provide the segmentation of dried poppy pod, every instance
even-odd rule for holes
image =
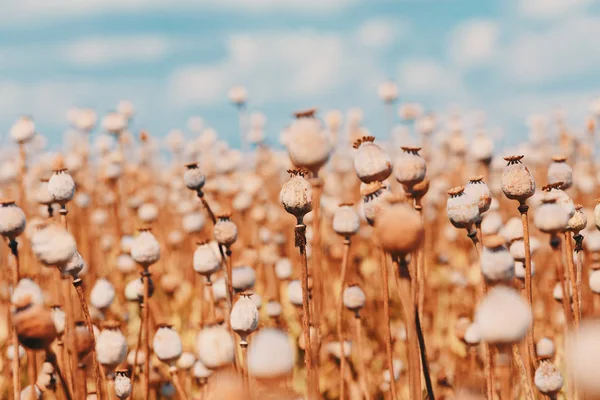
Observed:
[[[234,361],[234,356],[235,350],[233,338],[226,327],[218,323],[218,321],[210,321],[198,334],[196,340],[196,354],[199,360],[207,367],[213,369],[220,368],[230,364]]]
[[[194,354],[190,352],[184,351],[179,359],[176,364],[177,368],[181,370],[188,371],[193,367],[196,361],[196,358]]]
[[[600,371],[597,367],[597,361],[600,356],[600,342],[597,341],[600,334],[600,323],[596,320],[585,320],[581,322],[579,329],[569,332],[567,337],[566,350],[567,363],[570,372],[577,383],[577,388],[580,394],[587,398],[596,399],[600,394]]]
[[[483,181],[483,176],[480,175],[470,178],[469,181],[465,187],[464,192],[467,195],[478,200],[478,206],[480,215],[488,211],[491,205],[492,200],[492,196],[491,191],[487,185]]]
[[[411,188],[425,179],[426,173],[426,160],[419,155],[420,147],[401,147],[402,153],[395,158],[393,169],[394,175],[397,181],[402,184],[407,192],[411,192]]]
[[[479,206],[479,199],[475,197],[466,194],[464,186],[460,186],[451,189],[447,192],[449,196],[446,207],[448,216],[450,221],[454,227],[465,229],[471,231],[474,225],[480,219]]]
[[[491,344],[510,344],[517,343],[524,338],[532,322],[532,314],[531,309],[527,302],[513,289],[502,286],[496,286],[490,290],[476,309],[475,318],[475,322],[479,327],[482,339]]]
[[[54,203],[54,200],[50,194],[48,190],[48,186],[49,178],[42,178],[34,194],[35,200],[38,204],[50,206]]]
[[[289,302],[293,305],[297,307],[301,307],[302,305],[303,294],[302,293],[302,286],[300,280],[293,280],[288,283],[287,288],[287,295]]]
[[[381,83],[378,88],[378,95],[383,102],[387,104],[393,103],[398,97],[398,86],[394,81],[388,80]]]
[[[483,250],[481,256],[481,269],[486,281],[493,283],[510,283],[510,282],[514,276],[514,264],[515,262],[511,254],[506,247],[504,238],[499,235],[494,235],[486,237]]]
[[[235,243],[237,239],[238,231],[236,224],[230,219],[231,215],[230,213],[221,213],[216,215],[217,221],[213,229],[213,234],[214,238],[218,244],[222,245],[228,248]]]
[[[508,163],[503,172],[501,180],[502,189],[505,195],[509,199],[516,200],[523,204],[530,197],[535,193],[535,182],[529,170],[521,161],[525,157],[521,155],[504,157]]]
[[[375,181],[382,181],[388,178],[392,171],[392,165],[388,154],[378,145],[374,143],[375,136],[364,136],[354,142],[353,146],[356,150],[354,157],[354,169],[359,179],[363,182],[367,183]]]
[[[143,203],[137,210],[137,215],[140,221],[146,224],[150,224],[156,221],[159,215],[159,210],[156,204],[152,203]]]
[[[37,304],[44,305],[44,294],[42,290],[38,284],[34,282],[34,280],[28,277],[23,277],[13,289],[10,299],[12,306],[29,299],[33,305]]]
[[[561,181],[556,183],[547,185],[542,188],[542,191],[546,193],[551,193],[552,196],[556,198],[556,202],[565,210],[570,218],[574,216],[575,212],[575,204],[568,194],[564,191],[561,188],[563,184]]]
[[[596,199],[596,205],[594,208],[594,222],[598,230],[600,230],[600,199]]]
[[[54,171],[48,182],[48,191],[54,201],[62,206],[64,206],[73,199],[75,192],[75,183],[71,175],[65,171],[68,171],[62,167]]]
[[[249,266],[237,266],[232,269],[232,285],[236,292],[242,292],[253,288],[256,281],[256,274],[253,268]]]
[[[42,392],[38,386],[34,384],[26,387],[21,391],[19,396],[19,400],[32,400],[30,399],[41,400],[42,398]]]
[[[534,382],[537,389],[543,394],[551,398],[556,398],[556,395],[559,393],[563,386],[563,379],[559,369],[551,362],[546,360],[541,362],[535,371]]]
[[[381,182],[371,182],[361,189],[361,194],[363,197],[363,212],[365,218],[370,225],[374,225],[375,222],[381,210],[388,205],[387,198],[391,193],[389,189]]]
[[[477,161],[483,164],[487,165],[491,163],[493,155],[494,147],[494,143],[492,139],[487,135],[483,132],[478,132],[473,140],[473,142],[470,148],[470,155]]]
[[[420,117],[423,113],[423,109],[421,105],[417,103],[404,103],[399,106],[398,111],[398,116],[402,119],[406,121],[413,121]]]
[[[284,331],[272,328],[265,328],[256,333],[248,349],[248,370],[249,374],[258,379],[275,379],[290,375],[294,369],[295,359],[295,350],[293,349],[288,336]]]
[[[539,359],[549,359],[553,357],[555,353],[555,347],[554,343],[551,338],[546,337],[542,337],[536,344],[536,354]]]
[[[173,328],[173,326],[169,324],[159,324],[157,327],[157,331],[153,340],[153,350],[158,359],[170,366],[174,366],[179,358],[180,358],[183,350],[182,343],[180,336]]]
[[[333,225],[333,230],[339,235],[346,237],[350,237],[357,233],[360,228],[360,220],[358,214],[353,207],[353,204],[349,203],[343,203],[339,205],[339,207],[334,213],[332,225]]]
[[[118,112],[113,111],[106,114],[103,119],[102,124],[103,128],[106,132],[111,134],[118,135],[127,128],[127,118],[122,114]]]
[[[23,144],[28,142],[32,140],[36,133],[35,124],[32,118],[28,116],[22,116],[11,127],[9,132],[11,139],[15,142],[19,144]]]
[[[115,298],[115,291],[114,287],[111,282],[104,278],[98,278],[94,284],[90,293],[90,303],[96,308],[100,310],[104,310],[110,307]]]
[[[66,264],[60,265],[58,267],[61,273],[61,276],[64,277],[70,276],[74,279],[78,278],[80,273],[86,268],[86,264],[81,255],[78,251],[76,251],[71,258]]]
[[[596,269],[589,272],[589,286],[593,293],[600,294],[600,270]]]
[[[120,329],[120,323],[116,321],[108,321],[103,324],[103,329],[97,337],[95,348],[98,362],[111,371],[124,361],[127,355],[127,344],[125,336],[122,333]]]
[[[187,188],[191,190],[201,191],[204,186],[206,179],[205,175],[199,167],[197,163],[191,163],[185,165],[186,169],[184,176],[184,182]]]
[[[289,170],[291,177],[282,187],[280,193],[280,200],[287,212],[293,215],[297,218],[299,224],[301,224],[305,215],[312,210],[312,190],[311,185],[304,177],[306,172],[302,170]]]
[[[12,318],[16,333],[19,341],[25,348],[35,350],[40,350],[48,348],[57,336],[57,333],[50,311],[41,304],[33,304],[30,297],[22,297],[19,302],[14,304],[15,310]]]
[[[423,240],[424,234],[424,229],[419,213],[405,203],[394,203],[382,209],[375,223],[373,233],[384,250],[393,255],[403,257],[414,251],[419,247]]]
[[[490,211],[483,216],[481,224],[481,231],[484,236],[495,234],[499,234],[503,226],[502,216],[497,212]]]
[[[572,232],[576,234],[583,230],[587,227],[587,217],[585,213],[581,204],[575,204],[575,213],[569,220],[567,225],[567,229]]]
[[[425,178],[424,180],[418,183],[413,186],[411,191],[412,195],[415,199],[420,199],[424,197],[427,193],[429,191],[430,183],[429,179]]]
[[[156,262],[160,259],[160,244],[149,228],[141,228],[137,236],[134,240],[131,247],[131,255],[134,260],[144,268],[146,269]]]
[[[219,259],[210,245],[208,241],[202,241],[198,243],[193,256],[193,267],[196,272],[206,277],[207,281],[211,282],[211,276],[220,269],[221,263]]]
[[[124,290],[124,294],[126,299],[131,302],[142,302],[143,300],[144,287],[142,278],[135,278],[126,285]],[[151,298],[154,292],[154,284],[152,278],[148,277],[149,290],[148,297]]]
[[[569,189],[573,183],[573,171],[571,167],[566,163],[566,157],[561,155],[562,156],[555,156],[552,158],[553,162],[549,166],[547,175],[549,184],[562,183],[559,189],[565,190]]]
[[[54,305],[50,307],[51,311],[51,317],[55,327],[58,336],[60,337],[65,333],[66,314],[59,305]]]
[[[557,203],[557,199],[554,194],[548,193],[542,201],[542,204],[534,211],[534,224],[542,232],[550,234],[556,234],[565,230],[569,220],[569,216],[565,210]]]
[[[77,356],[79,360],[83,359],[93,350],[94,346],[94,340],[86,326],[85,321],[75,321],[75,329],[74,333],[76,346]],[[72,332],[67,332],[68,335],[72,335]]]
[[[230,324],[233,331],[240,336],[240,345],[243,347],[248,346],[247,337],[258,328],[259,318],[259,313],[257,308],[253,301],[250,299],[251,293],[243,293],[236,303],[234,305],[231,311],[230,318]]]
[[[89,108],[84,108],[82,109],[78,109],[75,116],[74,121],[74,126],[80,131],[89,133],[93,129],[96,124],[97,120],[97,113],[93,109]]]
[[[72,258],[77,250],[75,240],[71,234],[63,227],[57,224],[53,223],[39,227],[41,228],[31,237],[31,244],[32,250],[39,261],[48,266],[56,266],[60,267],[68,263]]]
[[[16,205],[14,201],[8,199],[0,201],[0,235],[11,241],[15,240],[18,236],[24,232],[26,224],[26,218],[24,212]]]
[[[311,109],[295,113],[296,118],[289,127],[286,142],[286,148],[289,156],[293,164],[299,168],[306,168],[316,176],[319,170],[328,160],[331,154],[333,147],[329,136],[322,127],[320,121],[315,116],[316,109]]]
[[[125,400],[131,395],[132,389],[132,383],[129,374],[129,370],[116,370],[115,373],[116,374],[114,382],[114,388],[116,397],[120,400]]]
[[[343,303],[346,308],[351,311],[355,312],[357,316],[359,312],[364,306],[366,301],[366,297],[362,289],[356,284],[350,284],[344,289],[343,296]]]
[[[237,85],[230,88],[228,92],[228,98],[234,105],[238,107],[242,107],[247,101],[248,95],[247,91],[245,87],[240,85]]]
[[[464,334],[464,338],[463,339],[466,344],[470,346],[478,346],[481,341],[481,334],[478,325],[475,323],[471,323],[467,328]]]

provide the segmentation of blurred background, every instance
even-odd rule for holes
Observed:
[[[262,112],[268,117],[266,132],[273,144],[295,109],[317,106],[321,109],[360,107],[364,111],[366,127],[379,138],[387,136],[383,104],[377,94],[377,86],[387,78],[399,83],[399,102],[420,102],[425,111],[461,110],[467,121],[483,112],[496,139],[506,146],[515,143],[527,134],[526,117],[533,113],[546,113],[562,109],[573,132],[581,131],[592,100],[600,94],[600,52],[596,46],[600,31],[600,3],[590,0],[156,0],[2,0],[0,18],[0,127],[4,144],[11,124],[22,114],[32,115],[50,147],[57,145],[68,126],[67,110],[74,106],[95,108],[100,116],[114,108],[119,100],[131,100],[135,108],[134,130],[145,129],[155,136],[164,136],[172,128],[185,129],[190,116],[199,116],[235,146],[239,140],[236,110],[228,101],[227,92],[234,84],[247,87],[249,110]]]

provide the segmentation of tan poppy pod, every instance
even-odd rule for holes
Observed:
[[[390,80],[381,83],[378,88],[378,94],[380,98],[384,103],[389,104],[393,103],[398,97],[398,85],[394,82]]]
[[[494,146],[494,141],[483,132],[479,132],[475,137],[470,147],[470,155],[477,161],[481,163],[488,164],[491,162],[493,156]]]
[[[418,183],[425,179],[427,169],[425,159],[419,155],[420,147],[402,147],[402,153],[395,159],[393,169],[394,175],[398,182],[407,188],[411,188]]]
[[[416,199],[420,199],[424,197],[427,193],[429,190],[430,184],[430,180],[426,178],[424,180],[416,184],[412,187],[412,194]]]
[[[566,163],[566,156],[555,156],[551,159],[553,160],[548,169],[548,184],[554,184],[562,181],[561,189],[566,190],[572,186],[573,182],[573,171],[571,167]]]
[[[575,203],[567,193],[561,189],[563,182],[557,182],[557,183],[545,185],[541,190],[546,193],[551,193],[552,197],[556,198],[556,203],[563,208],[570,218],[574,216],[575,212]]]
[[[347,203],[342,203],[339,207],[334,213],[332,225],[334,230],[337,234],[345,237],[349,237],[357,233],[360,227],[360,220],[358,214],[353,207],[353,204]]]
[[[492,196],[491,191],[487,185],[483,181],[483,176],[476,176],[469,179],[469,181],[465,187],[464,192],[469,196],[478,200],[477,204],[479,209],[479,213],[482,214],[489,210],[492,200]]]
[[[479,204],[479,199],[466,194],[462,185],[451,189],[447,192],[449,196],[446,207],[448,216],[450,221],[454,227],[470,230],[480,217],[478,202]]]
[[[248,93],[245,87],[240,85],[236,85],[231,88],[228,93],[228,98],[234,105],[238,107],[242,107],[247,101],[248,97]]]
[[[217,215],[217,221],[213,229],[213,234],[214,238],[219,244],[224,246],[229,247],[237,240],[238,230],[236,224],[229,218],[231,217],[230,213],[222,213]]]
[[[585,213],[581,204],[577,204],[575,207],[575,213],[569,220],[567,225],[567,229],[572,232],[577,233],[583,230],[587,227],[587,217]]]
[[[50,311],[40,304],[32,304],[30,298],[24,297],[15,305],[16,311],[13,317],[13,321],[19,342],[26,348],[34,350],[47,349],[57,336],[57,332]]]
[[[84,321],[75,321],[75,340],[78,359],[81,360],[87,356],[94,348],[94,340],[91,334],[87,328]]]
[[[361,181],[367,183],[375,181],[382,181],[388,178],[393,170],[389,156],[381,147],[374,143],[375,136],[365,136],[355,141],[353,147],[357,150],[354,156],[354,166],[356,174]]]
[[[569,216],[565,210],[557,202],[556,196],[548,193],[546,197],[542,200],[542,204],[534,211],[534,223],[537,228],[544,233],[555,234],[564,231],[567,227]]]
[[[522,203],[534,194],[536,186],[532,175],[526,166],[520,161],[525,157],[521,155],[504,157],[508,163],[503,172],[501,183],[502,189],[505,195],[508,199],[517,200]]]
[[[534,383],[537,389],[543,394],[552,398],[556,396],[559,393],[563,386],[563,379],[559,369],[551,362],[546,360],[541,362],[535,371],[534,379]]]
[[[198,167],[198,163],[191,163],[186,165],[186,170],[184,174],[184,182],[187,188],[191,190],[195,190],[198,191],[202,189],[205,183],[206,178],[202,170]]]
[[[24,212],[11,200],[2,200],[0,203],[0,234],[9,240],[13,240],[25,230],[26,222],[26,218]]]
[[[419,247],[422,242],[424,235],[424,230],[420,214],[411,207],[403,203],[395,203],[385,207],[381,210],[375,223],[373,232],[378,241],[385,251],[398,256],[405,256],[414,251]]]
[[[515,262],[511,254],[505,246],[505,239],[499,235],[493,235],[486,238],[484,242],[484,246],[481,257],[481,271],[485,278],[488,282],[497,283],[501,282],[510,283],[510,282],[514,276],[514,266]]]
[[[22,144],[26,143],[32,140],[35,135],[36,131],[35,124],[32,118],[28,116],[23,116],[18,119],[11,127],[9,133],[12,140],[17,143]]]
[[[366,185],[361,191],[363,198],[362,210],[365,218],[370,225],[374,224],[380,212],[387,204],[387,197],[391,194],[388,188],[381,182],[373,182]]]
[[[54,201],[62,205],[66,204],[73,199],[75,192],[75,183],[72,177],[65,168],[60,168],[55,170],[48,183],[48,191]]]
[[[287,212],[293,215],[301,222],[306,214],[312,210],[312,189],[310,184],[304,177],[305,171],[301,170],[288,170],[291,176],[291,177],[282,187],[280,194],[280,201]]]
[[[317,174],[320,169],[328,160],[333,149],[331,141],[328,135],[322,127],[320,121],[315,118],[316,109],[311,109],[295,113],[296,119],[290,126],[288,132],[286,142],[286,146],[288,154],[293,164],[299,168],[306,168],[314,174]]]

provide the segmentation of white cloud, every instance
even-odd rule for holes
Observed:
[[[472,19],[461,23],[455,28],[451,38],[450,47],[450,57],[457,65],[465,67],[478,66],[490,62],[495,55],[498,44],[499,28],[497,23],[493,21],[484,19]]]
[[[564,17],[565,14],[583,9],[586,5],[590,4],[594,0],[519,0],[518,6],[520,14],[528,17],[539,18],[547,18]]]
[[[401,92],[405,92],[409,94],[433,94],[443,92],[455,91],[462,88],[460,80],[452,70],[445,68],[435,61],[427,59],[415,59],[409,60],[402,63],[399,68],[399,83]]]
[[[389,19],[379,18],[374,18],[366,21],[361,24],[356,33],[357,42],[367,47],[380,48],[387,47],[400,38],[408,31],[408,24],[404,21],[394,21]]]
[[[347,55],[342,39],[336,35],[327,35],[304,32],[294,33],[275,32],[267,34],[237,35],[230,38],[227,47],[227,56],[223,61],[210,65],[187,66],[176,70],[169,79],[169,96],[175,104],[199,103],[204,104],[225,101],[227,89],[236,84],[242,84],[248,87],[251,96],[256,103],[272,99],[287,99],[323,93],[336,88],[345,81],[348,74],[344,74],[345,69],[352,70],[352,66],[346,65]]]
[[[85,66],[102,65],[134,61],[139,62],[143,62],[150,61],[162,58],[166,53],[170,44],[166,38],[158,36],[130,36],[128,37],[97,37],[83,38],[66,45],[62,49],[62,53],[64,57],[72,63]]]
[[[600,18],[581,16],[570,18],[541,32],[530,32],[519,35],[506,49],[504,71],[511,78],[522,83],[543,83],[567,77],[575,77],[580,74],[598,70],[600,66],[600,53],[594,50],[597,46],[597,39],[600,35]]]

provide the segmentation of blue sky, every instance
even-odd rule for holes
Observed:
[[[581,129],[591,101],[600,95],[600,51],[596,45],[600,32],[600,6],[595,0],[142,0],[0,0],[0,101],[0,129],[5,135],[14,120],[21,114],[34,115],[40,131],[56,145],[67,127],[66,110],[71,106],[93,107],[101,114],[114,108],[118,100],[130,99],[136,107],[135,127],[163,137],[171,128],[185,128],[188,117],[197,115],[233,143],[237,138],[236,110],[227,102],[227,90],[237,83],[248,87],[250,109],[267,115],[267,133],[275,142],[280,130],[289,122],[291,111],[315,105],[322,109],[360,107],[365,111],[365,124],[375,136],[385,137],[384,111],[377,95],[377,85],[388,77],[398,82],[401,102],[420,102],[426,110],[442,112],[458,107],[466,117],[482,110],[487,116],[487,124],[506,145],[517,142],[527,131],[525,120],[530,113],[548,113],[562,106],[574,131]]]

